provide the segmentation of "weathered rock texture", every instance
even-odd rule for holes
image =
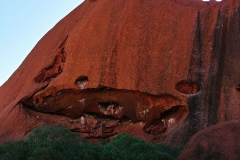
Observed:
[[[32,128],[43,123],[51,124],[58,123],[63,123],[73,130],[78,131],[90,138],[101,137],[110,137],[115,134],[124,131],[138,137],[144,138],[150,141],[154,140],[167,142],[173,144],[185,144],[192,135],[209,126],[225,121],[240,119],[240,95],[239,88],[240,74],[239,70],[240,66],[240,32],[240,0],[224,0],[220,2],[204,2],[193,0],[100,0],[93,1],[87,0],[62,20],[39,41],[21,65],[0,89],[0,142],[25,138]]]
[[[191,160],[200,159],[198,160],[206,159],[223,160],[225,159],[238,160],[240,156],[240,123],[238,122],[234,122],[230,121],[232,122],[224,122],[205,129],[199,132],[190,139],[180,156],[176,159],[181,160]]]

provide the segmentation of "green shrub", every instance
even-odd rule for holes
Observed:
[[[79,154],[78,151],[83,148],[84,144],[89,142],[81,138],[76,134],[65,127],[60,125],[55,125],[53,126],[42,126],[38,128],[35,128],[29,136],[30,137],[26,140],[30,146],[31,150],[30,151],[31,156],[34,156],[39,154],[44,153],[44,150],[48,150],[45,154],[44,156],[52,157],[53,152],[57,152],[55,153],[63,156],[61,157],[68,157],[72,159]],[[51,158],[42,158],[45,159],[53,159]]]
[[[136,159],[143,160],[147,160],[145,159],[152,160],[160,160],[158,159],[171,160],[175,158],[177,158],[168,154],[163,152],[163,151],[158,149],[157,145],[152,144],[140,139],[135,138],[125,133],[124,133],[117,135],[113,140],[113,141],[103,146],[103,151],[101,154],[101,159],[108,159],[110,160],[117,159],[136,160]]]
[[[0,145],[0,154],[1,160],[23,160],[27,159],[28,152],[29,148],[27,143],[26,142],[21,140],[22,141],[11,142],[7,142],[2,145]]]
[[[101,160],[138,160],[157,160],[161,159],[168,160],[175,159],[179,155],[182,148],[174,147],[164,144],[156,144],[158,145],[147,143],[146,141],[135,138],[125,133],[120,134],[115,137],[112,141],[102,146],[90,143],[85,139],[81,138],[78,134],[72,132],[64,126],[60,125],[48,126],[44,125],[37,128],[33,129],[31,134],[29,135],[28,139],[14,142],[7,142],[0,146],[0,154],[1,160]]]

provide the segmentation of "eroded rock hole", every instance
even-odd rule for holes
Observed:
[[[199,92],[200,89],[197,83],[188,81],[187,80],[183,80],[179,82],[175,85],[175,89],[181,93],[186,94],[197,94],[195,93]]]
[[[98,102],[98,105],[100,113],[104,114],[102,115],[112,116],[116,118],[121,118],[123,114],[123,107],[122,107],[116,102],[111,102],[107,101],[109,102]]]
[[[99,108],[101,107],[106,108],[108,108],[110,106],[110,102],[98,102]]]
[[[180,121],[182,120],[182,113],[184,112],[183,107],[184,106],[174,106],[167,110],[165,112],[161,113],[161,115],[159,119],[153,120],[152,125],[150,127],[146,128],[146,131],[150,134],[154,135],[158,135],[164,132],[168,129],[169,129],[174,126]]]
[[[75,81],[75,87],[76,85],[79,89],[83,90],[84,89],[88,82],[88,76],[82,76],[78,77]]]
[[[122,90],[106,87],[100,88],[88,88],[83,90],[69,89],[58,90],[54,88],[51,88],[30,98],[21,101],[24,107],[40,112],[57,115],[64,115],[70,119],[70,126],[73,131],[78,131],[88,137],[107,137],[115,134],[114,129],[118,132],[125,129],[125,126],[130,127],[139,127],[150,134],[154,135],[158,135],[166,131],[184,120],[188,113],[188,108],[184,102],[178,98],[168,94],[155,95],[129,90]],[[81,82],[88,81],[88,76],[80,76],[75,82]],[[166,103],[166,105],[153,105],[152,101],[155,104],[163,104],[162,102]],[[116,127],[110,127],[116,125]]]
[[[174,106],[162,113],[161,116],[160,121],[161,119],[160,125],[163,125],[167,127],[171,127],[176,124],[178,123],[176,122],[182,121],[184,116],[185,111],[184,106],[180,105],[178,106]]]
[[[174,112],[177,111],[177,106],[172,106],[174,107],[171,107],[170,111]]]
[[[161,118],[153,121],[153,125],[166,126],[166,127],[170,125],[169,124],[175,123],[175,119],[178,118],[175,116],[178,116],[173,113],[177,113],[178,109],[179,109],[178,106],[175,106],[173,107],[168,110],[167,110],[161,114]]]
[[[239,92],[240,90],[240,84],[238,84],[236,88]]]

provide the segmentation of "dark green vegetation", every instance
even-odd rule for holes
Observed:
[[[68,160],[133,160],[158,160],[162,159],[167,160],[175,159],[179,154],[182,148],[174,147],[164,144],[151,144],[146,142],[146,141],[131,137],[130,135],[124,133],[120,134],[113,139],[113,141],[101,146],[88,142],[87,140],[80,137],[75,133],[72,132],[65,127],[60,125],[48,126],[45,125],[38,128],[33,129],[32,133],[29,135],[28,139],[14,142],[7,142],[0,146],[0,160]]]

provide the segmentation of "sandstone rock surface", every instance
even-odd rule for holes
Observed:
[[[223,160],[225,159],[238,160],[240,156],[240,123],[235,121],[231,121],[229,122],[225,122],[212,126],[201,131],[194,135],[189,141],[184,149],[180,155],[177,159],[180,160],[195,160],[200,159],[198,160],[206,159]]]
[[[196,1],[174,0],[165,1],[155,0],[99,0],[93,1],[87,0],[65,17],[39,41],[20,66],[0,89],[0,142],[25,138],[32,128],[43,123],[51,124],[58,123],[66,124],[70,129],[77,130],[89,138],[110,137],[123,131],[150,141],[156,140],[174,144],[185,144],[192,135],[205,128],[220,122],[240,119],[240,93],[237,88],[240,80],[240,56],[239,52],[240,48],[240,15],[239,0],[224,0],[218,3],[214,2],[209,3]]]

